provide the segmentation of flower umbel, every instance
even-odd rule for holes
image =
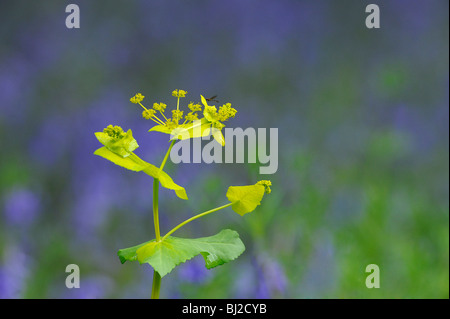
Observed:
[[[176,121],[178,122],[183,116],[183,111],[177,110],[172,110],[172,118]]]
[[[133,138],[131,129],[124,133],[122,128],[118,126],[109,125],[101,132],[96,132],[95,134],[98,140],[107,148],[112,152],[123,157],[128,157],[138,146],[137,141]]]
[[[190,112],[196,112],[201,111],[201,105],[198,103],[191,102],[188,104],[188,108],[192,111]]]
[[[152,109],[148,109],[141,103],[143,96],[139,93],[130,99],[133,103],[141,105],[144,110],[141,115],[146,119],[152,120],[158,124],[149,131],[157,131],[172,135],[178,139],[185,139],[206,136],[211,133],[216,140],[224,147],[225,141],[221,130],[226,126],[222,122],[234,117],[238,110],[231,107],[231,103],[227,103],[221,106],[217,109],[215,105],[209,105],[206,99],[201,94],[201,103],[190,102],[188,105],[189,112],[185,114],[180,108],[179,102],[181,98],[186,96],[187,91],[177,89],[172,92],[172,96],[177,97],[177,103],[176,108],[171,111],[171,117],[166,117],[165,113],[167,105],[163,103],[154,103]],[[202,112],[202,103],[203,105],[203,117],[199,119],[198,112]],[[157,117],[158,111],[162,118]]]
[[[173,91],[172,94],[175,97],[179,97],[177,98],[184,97],[185,97],[187,93],[187,91],[181,90],[177,90],[177,89]]]
[[[160,124],[164,124],[164,122],[155,115],[156,111],[160,111],[161,115],[164,110],[166,105],[163,103],[157,104],[159,103],[154,103],[153,108],[154,109],[148,109],[141,103],[144,98],[143,94],[137,93],[136,95],[131,98],[130,99],[131,102],[135,104],[139,104],[144,110],[142,113],[143,118],[153,120],[155,123]]]
[[[142,100],[146,97],[141,94],[142,93],[137,93],[136,95],[131,98],[130,99],[131,102],[135,104],[137,104],[141,102],[142,102]]]
[[[231,107],[231,103],[226,103],[226,104],[220,107],[218,113],[218,120],[221,121],[227,121],[230,117],[233,118],[237,112],[237,110]]]
[[[157,110],[151,109],[147,109],[142,112],[142,114],[143,118],[148,119],[150,119],[155,115],[156,111]]]
[[[214,122],[220,121],[221,122],[227,121],[230,118],[234,118],[236,113],[237,113],[237,110],[231,107],[231,103],[227,103],[221,106],[220,106],[218,112],[216,106],[212,106],[208,105],[206,100],[202,95],[201,97],[202,102],[204,105],[204,115],[209,121]]]
[[[121,127],[117,126],[110,125],[105,128],[104,128],[103,132],[109,136],[109,137],[117,139],[121,139],[121,138],[125,137],[126,134]]]
[[[167,105],[163,103],[154,103],[153,105],[153,109],[157,111],[164,112],[166,108]]]
[[[216,107],[208,105],[207,101],[201,94],[201,100],[204,106],[204,118],[208,120],[211,124],[212,129],[212,133],[217,142],[219,142],[223,147],[225,144],[225,140],[221,131],[221,129],[226,126],[221,122],[226,121],[231,117],[234,117],[237,112],[237,110],[231,107],[231,103],[227,103],[221,106],[218,112]]]

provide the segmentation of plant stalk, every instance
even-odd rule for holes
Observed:
[[[154,272],[153,277],[153,281],[152,290],[151,299],[159,299],[160,287],[161,281],[161,277],[157,271],[155,269]]]
[[[204,216],[214,212],[228,207],[232,205],[234,203],[230,203],[225,205],[224,205],[210,210],[199,214],[192,217],[188,219],[176,226],[165,235],[163,237],[161,240],[161,241],[165,240],[168,236],[183,226],[192,221],[196,219]]]
[[[160,240],[159,218],[158,205],[159,182],[159,180],[155,178],[154,177],[153,190],[153,214],[155,233],[155,237],[157,242],[161,241]]]
[[[160,242],[161,240],[160,234],[159,219],[158,203],[159,183],[158,179],[154,178],[153,189],[153,216],[155,232],[155,236],[156,242]],[[161,277],[158,272],[154,269],[153,279],[151,299],[159,299],[160,288],[161,282]],[[161,171],[164,167],[168,158],[171,150],[176,140],[173,140],[171,143],[167,152],[160,167]]]

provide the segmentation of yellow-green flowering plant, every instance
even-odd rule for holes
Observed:
[[[132,247],[118,250],[118,255],[122,263],[129,261],[137,261],[141,264],[146,263],[150,264],[154,270],[152,291],[151,298],[159,298],[161,278],[168,274],[178,265],[198,255],[202,255],[205,261],[206,268],[210,269],[235,259],[242,254],[245,248],[236,231],[226,229],[213,236],[191,239],[170,236],[178,229],[194,220],[230,206],[240,216],[251,212],[259,205],[264,195],[270,193],[271,182],[267,180],[260,181],[253,185],[241,186],[230,186],[226,194],[228,203],[201,213],[197,214],[169,230],[163,237],[160,232],[158,201],[159,185],[165,188],[173,190],[178,197],[184,200],[189,200],[186,191],[182,186],[175,183],[171,177],[163,170],[173,146],[177,141],[186,139],[212,135],[217,142],[224,146],[225,140],[221,130],[226,125],[222,123],[235,116],[236,112],[229,102],[217,108],[208,104],[206,99],[201,95],[201,101],[203,105],[203,117],[199,118],[198,113],[202,111],[202,105],[192,102],[188,104],[189,111],[185,116],[180,107],[180,98],[184,98],[188,92],[181,90],[175,90],[171,94],[177,98],[177,106],[171,112],[173,116],[169,117],[165,114],[167,105],[163,103],[154,103],[152,108],[145,107],[142,103],[144,96],[138,93],[129,100],[133,103],[138,104],[143,108],[142,117],[156,123],[148,132],[156,131],[171,135],[169,148],[162,162],[158,167],[141,159],[134,152],[139,146],[132,134],[131,128],[125,132],[121,127],[110,125],[101,132],[96,132],[95,136],[103,146],[93,153],[102,157],[120,166],[135,172],[142,172],[153,178],[153,214],[155,234],[154,239]]]

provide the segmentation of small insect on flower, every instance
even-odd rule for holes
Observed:
[[[209,98],[204,98],[207,100],[205,101],[211,102],[215,102],[219,103],[218,99],[217,101],[216,99],[217,95],[215,95]]]

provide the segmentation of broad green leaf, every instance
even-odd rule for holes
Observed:
[[[178,265],[200,254],[204,257],[206,268],[210,269],[228,262],[237,258],[245,250],[245,246],[240,239],[238,233],[232,230],[226,229],[213,236],[193,239],[173,237],[169,236],[164,241],[158,242],[154,240],[129,248],[119,250],[118,254],[122,264],[126,261],[139,261],[139,263],[149,263],[162,277],[169,273]]]
[[[151,128],[149,131],[154,131],[172,135],[171,140],[175,139],[184,140],[186,139],[207,136],[210,134],[211,123],[207,119],[203,118],[201,120],[197,120],[192,122],[192,123],[181,125],[173,129],[169,129],[167,126],[161,125],[157,125]]]
[[[264,195],[265,191],[265,187],[256,183],[255,185],[243,186],[231,186],[229,187],[226,195],[229,201],[234,204],[231,206],[234,211],[242,216],[253,211],[260,203]]]
[[[106,147],[104,147],[97,149],[94,153],[94,154],[102,157],[120,166],[130,170],[138,172],[144,170],[146,167],[148,163],[145,162],[141,160],[141,161],[135,160],[137,159],[133,156],[123,157],[111,151]]]
[[[172,130],[173,129],[169,129],[167,126],[163,125],[157,125],[153,127],[148,131],[151,132],[149,131],[153,131],[169,134],[171,134]]]
[[[214,128],[212,130],[212,134],[214,138],[221,146],[225,146],[225,139],[221,131],[221,130]]]
[[[141,244],[131,247],[119,250],[118,253],[119,258],[122,264],[126,262],[127,261],[136,261],[137,259],[137,257],[136,250],[143,246],[147,244],[156,241],[154,240],[150,240],[152,241],[145,242]]]
[[[192,123],[183,125],[173,130],[171,133],[173,135],[172,139],[178,139],[183,140],[191,138],[195,138],[199,137],[208,136],[210,133],[211,123],[205,118],[201,118],[203,119],[193,121]]]
[[[133,153],[127,157],[122,157],[114,153],[107,148],[103,147],[94,152],[95,155],[98,155],[120,166],[136,172],[142,171],[147,174],[159,180],[162,186],[169,189],[174,190],[176,194],[179,198],[187,200],[188,198],[185,189],[181,186],[177,185],[169,175],[165,172],[161,170],[157,167],[141,159]]]
[[[145,173],[159,180],[162,186],[169,189],[174,190],[177,196],[182,199],[188,200],[188,198],[185,189],[181,186],[177,185],[169,175],[165,172],[161,170],[157,167],[151,164],[150,164],[144,169],[144,173]]]

